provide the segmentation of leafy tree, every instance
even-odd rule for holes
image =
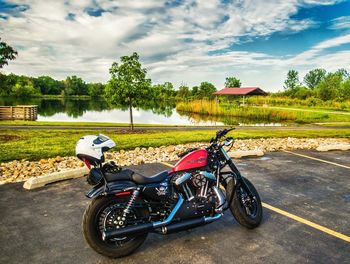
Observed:
[[[16,76],[18,77],[16,82],[14,86],[12,88],[11,95],[17,97],[25,97],[40,96],[40,91],[37,89],[35,89],[33,83],[31,79],[25,76]]]
[[[133,122],[132,107],[136,107],[146,100],[152,98],[152,91],[150,90],[151,84],[151,80],[146,78],[147,71],[141,67],[138,54],[135,52],[130,56],[125,56],[121,57],[121,63],[119,64],[115,62],[112,65],[109,71],[111,75],[111,78],[108,82],[105,89],[106,95],[106,99],[113,104],[120,105],[129,106],[130,114],[130,119],[131,129],[133,129]]]
[[[193,97],[198,97],[199,93],[199,87],[197,86],[193,86],[195,87],[192,87],[191,93]]]
[[[99,97],[104,95],[104,90],[105,86],[103,84],[99,83],[90,83],[87,85],[88,93],[91,97]]]
[[[346,100],[350,99],[350,78],[348,78],[348,79],[344,81],[341,85],[340,92],[340,100]]]
[[[6,43],[1,41],[1,37],[0,40],[0,69],[5,65],[7,65],[9,60],[14,60],[18,54],[16,50],[15,50],[10,46]]]
[[[238,78],[231,76],[233,77],[226,77],[225,86],[225,87],[230,88],[237,87],[241,87],[241,82]]]
[[[175,91],[173,86],[171,82],[166,82],[162,84],[157,84],[152,86],[151,89],[152,94],[152,98],[156,98],[159,100],[166,100],[170,99],[176,95],[176,91]]]
[[[41,76],[39,77],[34,79],[34,86],[40,90],[42,94],[58,95],[61,94],[61,93],[64,88],[64,84],[60,81],[58,81],[48,76]]]
[[[200,97],[212,97],[213,93],[216,91],[216,87],[212,84],[208,82],[202,82],[199,87],[198,93]]]
[[[308,86],[307,87],[313,90],[325,77],[326,75],[326,70],[324,69],[319,68],[311,70],[305,75],[304,79],[304,83]]]
[[[70,95],[87,95],[88,93],[87,86],[85,82],[79,77],[75,76],[70,76],[72,77],[67,77],[65,81],[65,94]]]
[[[298,86],[293,90],[294,94],[293,92],[293,97],[296,98],[303,100],[304,100],[312,95],[312,90],[309,89],[303,86]]]
[[[350,75],[346,69],[343,68],[339,69],[334,73],[340,75],[343,79],[344,80],[349,78],[350,76]]]
[[[326,75],[326,76],[319,84],[316,89],[317,94],[320,99],[325,100],[332,100],[337,98],[341,98],[341,92],[342,76],[337,73],[330,73]]]
[[[298,73],[296,70],[289,70],[287,74],[287,78],[284,83],[285,84],[284,88],[288,90],[290,89],[291,90],[295,89],[300,83]]]
[[[181,85],[179,88],[178,92],[178,96],[182,98],[187,98],[191,96],[191,92],[188,86],[184,85]]]

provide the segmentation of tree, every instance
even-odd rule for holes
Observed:
[[[199,92],[199,87],[197,86],[193,86],[195,87],[192,87],[191,93],[193,97],[197,97]]]
[[[211,97],[216,90],[216,87],[212,84],[208,82],[202,82],[200,85],[198,92],[199,96],[202,97]]]
[[[178,96],[182,98],[186,98],[191,96],[191,92],[188,86],[184,85],[181,85],[179,88],[178,92]]]
[[[151,80],[146,78],[147,71],[141,67],[138,54],[135,52],[130,56],[125,56],[121,57],[121,63],[119,64],[115,62],[112,65],[109,71],[111,75],[111,79],[107,83],[105,91],[106,95],[106,99],[113,104],[118,105],[125,105],[129,106],[130,116],[130,123],[132,131],[133,129],[133,122],[132,107],[136,107],[142,103],[142,101],[150,99],[152,97],[151,84]]]
[[[105,86],[103,84],[99,83],[89,83],[87,86],[88,94],[92,97],[99,97],[104,95],[104,90]]]
[[[317,94],[320,99],[325,100],[331,100],[342,97],[341,94],[342,76],[337,73],[330,73],[326,75],[326,76],[319,84],[316,89]]]
[[[61,94],[61,93],[64,88],[64,84],[60,81],[54,79],[48,76],[41,76],[39,77],[34,79],[34,87],[39,88],[42,94],[48,94],[57,95]]]
[[[75,76],[70,76],[72,77],[67,77],[65,81],[65,94],[70,95],[87,95],[88,93],[87,86],[85,82],[79,77]]]
[[[350,75],[347,71],[346,69],[342,68],[340,69],[338,69],[335,73],[335,74],[340,75],[343,79],[344,80],[348,79],[350,76]]]
[[[350,99],[350,78],[347,79],[347,80],[342,83],[341,88],[341,98],[339,99],[343,100],[347,100]]]
[[[319,68],[311,70],[305,75],[304,79],[304,83],[308,86],[307,87],[313,90],[325,77],[326,75],[326,70],[324,69]]]
[[[237,87],[241,87],[241,82],[238,78],[231,76],[233,77],[226,77],[225,86],[225,87],[230,88]]]
[[[18,54],[16,50],[15,50],[10,46],[6,44],[7,43],[1,41],[1,37],[0,39],[0,69],[5,65],[7,65],[9,60],[14,60]]]
[[[24,76],[16,76],[16,83],[12,86],[11,95],[17,97],[25,97],[40,96],[40,91],[33,86],[33,83],[32,78],[31,78]]]
[[[295,89],[300,83],[299,80],[298,72],[295,70],[289,70],[287,74],[287,78],[284,83],[285,84],[284,88],[288,90],[290,89],[291,90]]]

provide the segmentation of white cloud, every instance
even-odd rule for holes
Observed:
[[[334,30],[343,29],[350,29],[350,16],[344,16],[333,19],[332,24],[330,27],[330,29],[336,29]]]
[[[348,42],[348,35],[324,42],[293,58],[276,57],[256,52],[229,51],[230,45],[240,42],[242,37],[249,38],[268,36],[274,32],[299,31],[315,26],[316,22],[309,19],[298,20],[290,18],[301,6],[322,5],[332,4],[338,1],[294,0],[284,1],[270,0],[262,1],[258,0],[240,1],[224,4],[218,0],[209,1],[201,0],[185,0],[180,4],[170,4],[165,1],[155,0],[133,1],[86,0],[82,1],[27,0],[10,2],[30,7],[14,16],[9,14],[7,19],[0,19],[0,30],[3,39],[17,48],[19,52],[18,58],[5,68],[6,72],[14,72],[19,74],[42,75],[50,75],[62,79],[69,75],[76,74],[89,81],[105,81],[109,78],[108,69],[113,61],[119,60],[119,57],[137,51],[140,55],[144,66],[148,69],[153,81],[157,82],[169,80],[178,85],[183,82],[193,86],[201,81],[211,81],[220,87],[223,83],[226,75],[235,74],[242,77],[244,84],[277,89],[281,78],[277,75],[278,70],[283,71],[292,65],[310,65],[310,60],[316,58],[325,49]],[[87,10],[93,10],[102,16],[90,16]],[[256,73],[256,78],[250,79],[248,72]],[[323,60],[314,60],[321,64]]]

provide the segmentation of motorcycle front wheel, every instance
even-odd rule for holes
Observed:
[[[101,197],[94,199],[86,209],[84,213],[82,224],[83,233],[86,240],[90,247],[98,253],[111,258],[117,258],[129,255],[142,245],[147,236],[147,233],[139,235],[123,237],[124,238],[117,238],[106,241],[102,240],[102,232],[105,230],[116,228],[116,223],[120,223],[122,213],[130,196],[122,197],[109,196],[107,197]],[[123,221],[125,222],[124,226],[135,224],[138,222],[138,219],[142,218],[142,212],[138,211],[129,212],[128,217]]]
[[[263,213],[262,208],[260,197],[257,191],[253,185],[248,179],[244,178],[244,182],[248,185],[248,188],[242,184],[234,187],[234,192],[232,201],[230,205],[230,209],[234,217],[238,223],[247,228],[252,229],[260,225],[262,218]]]

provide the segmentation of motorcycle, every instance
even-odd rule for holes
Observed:
[[[84,136],[78,142],[76,148],[77,155],[90,169],[87,179],[90,184],[95,186],[85,195],[92,200],[83,215],[82,227],[85,239],[92,249],[101,254],[113,258],[122,257],[130,254],[140,247],[150,231],[164,235],[197,227],[219,220],[228,208],[238,223],[247,228],[251,229],[257,227],[261,222],[263,213],[259,194],[253,185],[247,178],[243,177],[227,152],[232,148],[235,139],[225,136],[234,128],[217,131],[209,146],[204,149],[190,149],[179,155],[180,159],[170,170],[166,170],[152,176],[145,176],[128,169],[122,169],[113,162],[104,163],[104,153],[116,145],[111,139],[101,134],[97,136]]]

